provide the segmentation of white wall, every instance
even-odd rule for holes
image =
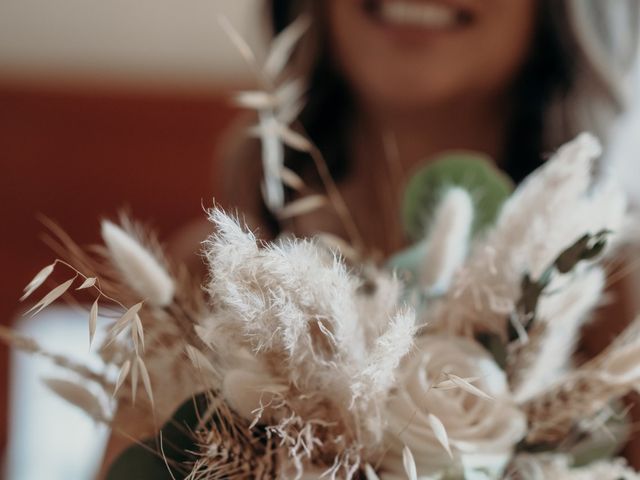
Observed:
[[[0,0],[0,81],[8,79],[34,82],[94,82],[112,84],[188,88],[201,88],[249,77],[249,71],[218,24],[218,14],[225,14],[252,45],[262,45],[263,0]]]

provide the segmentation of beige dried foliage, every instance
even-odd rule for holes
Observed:
[[[511,480],[630,480],[640,480],[640,474],[627,464],[626,460],[622,458],[596,460],[588,465],[574,466],[572,456],[557,453],[535,454],[522,453],[516,456],[507,473],[507,478]]]
[[[279,478],[277,467],[280,461],[286,461],[286,458],[279,458],[281,451],[275,438],[264,436],[264,432],[256,429],[249,429],[245,420],[240,418],[213,394],[208,394],[208,412],[201,412],[201,427],[195,430],[196,443],[201,449],[191,472],[186,476],[184,480],[212,480],[252,478],[258,480],[265,480]]]
[[[205,371],[212,375],[219,380],[220,374],[216,369],[208,358],[198,349],[191,345],[186,345],[185,349],[190,361],[197,370],[201,371]]]
[[[145,391],[150,402],[151,402],[152,408],[154,408],[154,398],[153,393],[150,376],[148,372],[147,368],[144,362],[141,357],[137,357],[136,362],[139,368],[140,376],[142,380]]]
[[[79,377],[94,384],[105,392],[113,388],[112,384],[104,373],[97,373],[85,365],[63,355],[50,352],[44,349],[34,340],[4,326],[0,326],[0,340],[10,346],[28,353],[41,356],[47,359],[56,365],[75,374]]]
[[[41,349],[37,342],[30,338],[24,336],[4,326],[0,325],[0,340],[9,345],[17,349],[30,353],[39,353]]]
[[[303,179],[296,173],[292,170],[284,166],[281,173],[282,182],[288,187],[296,191],[301,192],[307,188],[305,183]]]
[[[242,93],[236,97],[240,105],[257,110],[258,124],[251,132],[260,137],[262,148],[262,160],[264,177],[263,184],[263,197],[268,208],[276,214],[285,206],[285,194],[283,182],[281,177],[284,165],[285,144],[295,149],[307,151],[311,148],[310,142],[302,135],[288,127],[300,110],[301,100],[305,85],[299,79],[283,80],[285,67],[298,42],[309,26],[309,20],[301,17],[277,36],[273,41],[263,65],[259,63],[253,51],[225,16],[220,18],[220,24],[247,63],[255,72],[262,90]]]
[[[35,315],[37,314],[50,305],[63,295],[70,287],[75,280],[75,277],[57,286],[43,297],[40,301],[30,308],[25,314],[30,314]]]
[[[405,445],[403,449],[403,463],[405,471],[409,480],[418,480],[416,464],[412,453],[409,447]]]
[[[543,443],[557,444],[566,438],[573,429],[578,427],[579,422],[593,417],[612,401],[638,389],[640,378],[640,320],[636,320],[621,335],[619,340],[614,342],[610,347],[593,359],[579,368],[568,373],[555,384],[542,393],[524,402],[521,407],[528,417],[529,427],[526,439],[531,444]]]
[[[113,325],[108,333],[109,341],[110,342],[114,341],[116,337],[122,333],[125,329],[130,328],[135,322],[138,315],[143,306],[142,301],[128,308],[125,312]]]
[[[514,396],[520,403],[545,390],[572,368],[572,358],[581,328],[599,303],[605,286],[605,277],[601,268],[597,267],[579,268],[564,280],[564,284],[556,282],[553,293],[543,296],[538,307],[538,318],[528,335],[529,339],[525,344],[516,343],[510,347],[507,367]]]
[[[442,294],[448,290],[454,277],[466,258],[474,215],[472,198],[467,191],[461,188],[451,188],[444,195],[436,210],[426,243],[426,256],[420,267],[419,279],[421,287],[431,294]]]
[[[535,280],[551,264],[560,252],[586,233],[594,233],[604,230],[613,232],[609,239],[611,244],[615,243],[616,235],[622,236],[626,210],[626,202],[622,190],[611,180],[595,181],[593,174],[596,161],[601,152],[599,143],[591,135],[583,134],[564,146],[539,170],[525,181],[505,204],[494,226],[472,248],[469,256],[444,299],[427,313],[425,320],[430,321],[433,327],[461,335],[473,335],[478,331],[487,330],[505,337],[505,319],[514,309],[519,296],[522,276],[528,272]]]
[[[488,394],[477,387],[474,386],[471,382],[456,375],[448,373],[445,373],[446,376],[452,384],[452,385],[476,396],[490,400],[494,399]],[[438,386],[434,386],[434,388],[438,388]]]
[[[247,351],[280,382],[294,389],[276,410],[264,409],[262,421],[271,426],[300,462],[311,451],[318,450],[337,460],[336,469],[348,472],[360,463],[347,465],[343,462],[360,462],[359,451],[364,444],[375,450],[382,438],[384,421],[382,413],[386,396],[392,385],[398,363],[413,343],[414,319],[412,312],[398,308],[397,304],[376,310],[371,305],[384,305],[382,298],[360,289],[361,279],[349,273],[340,258],[308,241],[285,241],[279,244],[259,245],[254,235],[242,229],[237,222],[219,210],[210,212],[217,232],[205,245],[211,276],[208,288],[216,314],[198,327],[201,338],[230,363],[243,364],[238,352]]]
[[[43,284],[53,271],[55,266],[55,262],[45,267],[40,271],[36,275],[29,283],[24,289],[24,293],[20,299],[20,301],[24,301],[28,297]]]
[[[311,25],[311,21],[309,17],[305,16],[299,16],[293,23],[274,39],[270,47],[268,55],[264,63],[264,72],[271,78],[277,78],[284,70],[295,48],[298,44],[303,35],[307,32]]]
[[[48,378],[43,380],[44,384],[56,394],[68,402],[84,411],[93,419],[98,422],[109,423],[110,419],[102,403],[99,398],[86,388],[76,382],[69,381],[62,379]]]
[[[118,391],[125,381],[129,373],[131,366],[131,361],[127,359],[120,368],[116,382],[115,388],[113,394],[114,398],[117,395]]]
[[[304,215],[324,207],[330,203],[325,195],[314,194],[316,195],[309,195],[288,203],[278,212],[278,217],[282,220],[298,216]]]
[[[435,436],[438,441],[446,451],[449,456],[453,459],[453,456],[449,442],[448,436],[445,428],[442,422],[438,417],[433,414],[428,414],[427,418],[430,426]]]
[[[131,372],[131,396],[132,404],[134,405],[136,400],[138,383],[139,379],[139,365],[137,361],[132,363]]]
[[[97,326],[98,310],[98,299],[96,299],[92,305],[90,310],[89,321],[89,345],[92,345],[96,330]]]
[[[59,227],[49,224],[54,236],[49,242],[84,281],[76,290],[96,289],[97,296],[89,312],[89,338],[94,341],[98,312],[108,314],[113,306],[125,313],[114,322],[100,351],[106,365],[120,368],[115,385],[103,376],[66,358],[43,351],[37,343],[0,327],[0,339],[32,353],[42,355],[91,382],[97,390],[113,393],[121,406],[112,427],[151,433],[185,400],[205,389],[208,403],[193,431],[198,454],[188,480],[299,478],[379,478],[375,470],[389,447],[389,404],[402,386],[395,381],[402,360],[410,359],[416,329],[414,312],[405,306],[402,281],[362,261],[362,251],[336,241],[284,240],[272,243],[261,242],[234,219],[217,209],[209,213],[217,231],[204,245],[210,276],[206,288],[210,304],[186,273],[169,265],[156,241],[126,219],[121,226],[103,221],[104,246],[84,253]],[[612,182],[594,185],[591,170],[600,148],[590,136],[582,136],[560,150],[554,159],[523,186],[505,206],[496,226],[476,245],[460,271],[471,222],[468,198],[454,193],[442,209],[428,262],[422,270],[423,286],[432,291],[445,291],[452,281],[454,287],[421,320],[434,322],[425,329],[467,336],[484,329],[504,336],[505,319],[517,301],[523,272],[539,275],[563,248],[585,233],[609,229],[621,234],[625,204]],[[577,370],[569,370],[572,341],[602,291],[604,280],[600,268],[585,268],[552,283],[553,294],[540,299],[539,320],[528,333],[528,343],[511,344],[508,362],[512,391],[506,381],[498,399],[475,385],[496,384],[496,378],[487,379],[475,373],[438,370],[432,378],[417,377],[405,387],[424,401],[420,388],[443,398],[465,398],[465,405],[482,405],[501,400],[522,427],[515,428],[500,406],[490,405],[495,419],[480,418],[489,432],[500,422],[505,464],[525,430],[524,411],[528,419],[527,444],[559,443],[612,400],[640,386],[640,321],[629,328],[609,349]],[[319,153],[298,125],[295,130],[290,125],[300,109],[304,83],[286,78],[285,66],[307,24],[302,19],[276,39],[265,63],[261,67],[247,45],[224,20],[229,35],[265,82],[264,90],[242,93],[237,101],[257,110],[265,171],[265,196],[271,208],[282,217],[298,216],[331,203],[349,227],[348,211]],[[441,410],[426,410],[420,418],[433,443],[433,454],[441,453],[445,463],[469,447],[478,449],[483,438],[458,441],[455,419],[447,418],[445,404]],[[282,165],[284,145],[310,153],[327,188],[327,195],[309,195],[303,180]],[[100,421],[109,421],[99,395],[73,382],[50,380],[50,388]],[[401,407],[404,424],[399,468],[416,480],[425,456],[422,443],[406,433],[415,415]],[[76,277],[53,288],[31,310],[40,311],[68,292]],[[62,259],[41,270],[25,288],[23,299],[37,291]],[[283,186],[297,190],[303,198],[284,206]],[[349,235],[358,240],[356,228]]]
[[[84,281],[80,286],[75,289],[78,290],[82,290],[94,287],[96,285],[97,279],[96,277],[87,277]]]

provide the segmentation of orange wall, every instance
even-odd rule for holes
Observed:
[[[135,217],[151,224],[165,237],[187,222],[202,215],[201,204],[210,205],[213,196],[214,152],[223,131],[234,114],[223,93],[199,97],[96,91],[43,90],[0,86],[0,299],[0,323],[7,324],[19,311],[18,299],[22,288],[39,269],[55,258],[38,237],[44,230],[35,217],[39,212],[55,220],[81,244],[96,241],[100,216],[115,216],[120,208],[128,206]],[[0,352],[0,445],[4,446],[6,435],[7,350],[2,345]]]

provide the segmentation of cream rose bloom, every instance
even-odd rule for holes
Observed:
[[[417,352],[409,356],[401,367],[397,387],[388,404],[388,451],[382,461],[381,479],[406,478],[402,460],[402,451],[405,445],[409,447],[415,459],[419,479],[462,477],[463,471],[466,479],[499,478],[511,456],[514,445],[522,439],[526,430],[526,418],[512,401],[505,374],[485,349],[472,340],[458,337],[426,336],[417,340]],[[474,379],[471,384],[493,398],[484,398],[459,387],[451,388],[451,381],[441,384],[447,378],[445,374],[451,374],[464,379]],[[429,415],[439,418],[447,433],[453,459],[440,442],[433,430]]]

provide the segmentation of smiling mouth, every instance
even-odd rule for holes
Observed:
[[[472,12],[446,3],[427,0],[363,0],[363,8],[367,15],[379,23],[394,27],[407,27],[434,30],[447,30],[471,24],[474,18]]]

